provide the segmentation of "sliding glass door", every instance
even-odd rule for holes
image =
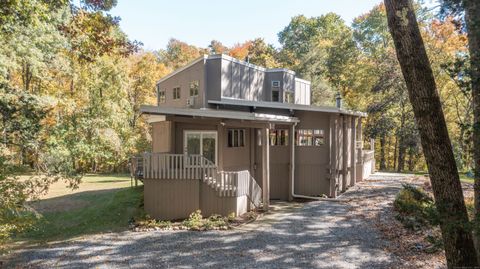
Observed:
[[[198,156],[198,154],[203,156],[207,159],[216,164],[217,162],[217,131],[184,131],[184,142],[185,152],[190,155],[194,154]]]

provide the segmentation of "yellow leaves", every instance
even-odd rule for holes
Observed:
[[[252,42],[251,41],[247,41],[241,44],[239,43],[235,45],[230,49],[229,54],[231,56],[238,59],[243,60],[248,56],[250,48],[251,48],[252,44]]]

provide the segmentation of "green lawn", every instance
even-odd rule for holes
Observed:
[[[474,183],[474,179],[472,177],[468,177],[465,173],[460,173],[460,179],[462,182],[471,183],[473,184]]]
[[[114,176],[90,175],[83,178],[82,182],[78,190],[73,191],[63,186],[52,186],[50,193],[55,193],[52,195],[47,195],[44,199],[32,203],[32,207],[36,209],[41,216],[35,227],[17,238],[18,241],[37,242],[42,242],[56,240],[62,240],[70,238],[90,234],[127,230],[130,218],[141,216],[143,212],[141,205],[143,202],[143,186],[130,188],[130,178],[126,176]]]

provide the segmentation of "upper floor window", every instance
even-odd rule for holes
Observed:
[[[177,87],[173,88],[173,99],[175,100],[180,99],[181,95],[180,97],[180,87]]]
[[[229,129],[228,132],[228,147],[241,147],[245,146],[245,130],[243,129]]]
[[[284,101],[286,103],[294,103],[294,93],[290,91],[285,91],[285,92],[284,96],[285,94]]]
[[[288,130],[284,129],[271,129],[270,132],[270,145],[273,146],[287,146],[288,144],[288,140],[289,134]]]
[[[279,98],[280,95],[279,90],[276,90],[272,89],[272,99],[271,97],[272,102],[278,102],[280,101]]]
[[[272,93],[271,100],[273,102],[279,102],[280,100],[280,81],[272,81],[272,86],[271,95]]]
[[[199,81],[197,80],[190,82],[190,95],[191,97],[196,96],[198,96],[199,92]]]
[[[300,129],[296,131],[296,145],[299,146],[320,146],[325,144],[324,130],[318,129]]]
[[[159,88],[158,93],[158,101],[159,105],[161,103],[165,103],[166,99],[165,90],[160,90]]]

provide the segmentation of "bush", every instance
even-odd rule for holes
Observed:
[[[422,190],[414,186],[407,184],[403,184],[403,188],[397,195],[394,202],[394,209],[398,212],[397,219],[399,220],[408,228],[416,230],[420,229],[426,225],[439,225],[439,219],[438,214],[433,200],[429,195]]]
[[[183,225],[188,228],[194,230],[198,230],[200,229],[202,225],[202,221],[203,217],[200,210],[197,210],[190,214],[189,218],[183,221]]]

